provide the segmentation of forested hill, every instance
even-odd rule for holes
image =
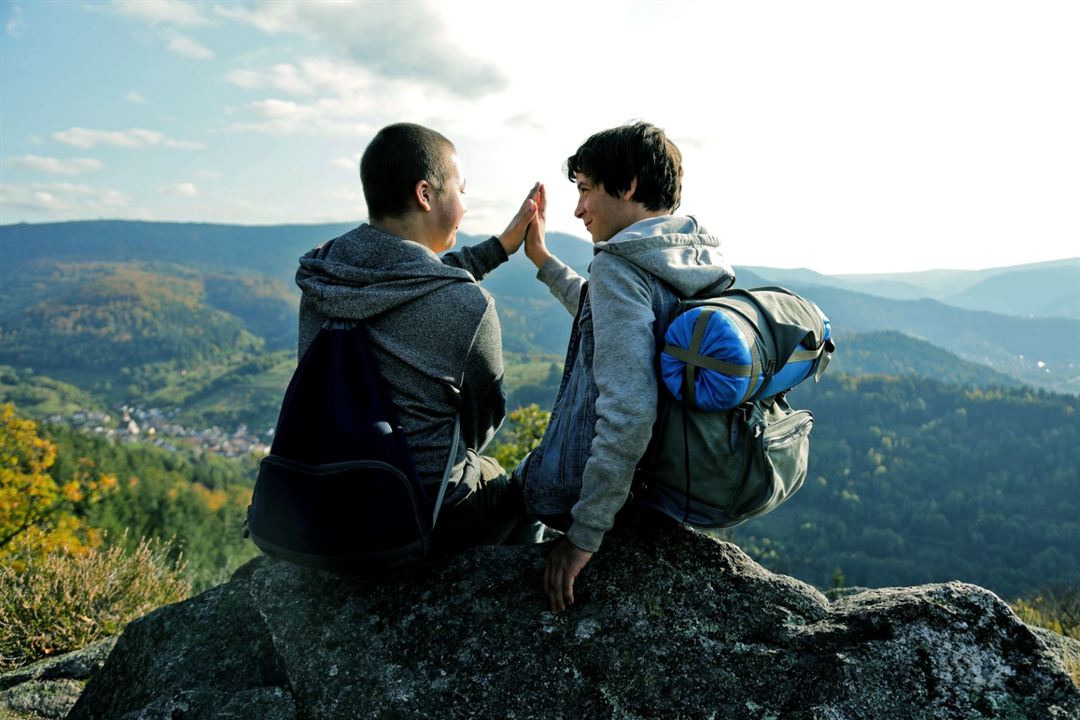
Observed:
[[[916,339],[897,331],[881,331],[837,335],[836,340],[840,348],[829,367],[829,373],[841,372],[850,375],[870,375],[913,376],[935,380],[941,383],[980,387],[1020,387],[1024,385],[1018,379],[980,364],[964,360],[926,341]]]
[[[838,568],[847,584],[865,586],[902,585],[958,579],[983,585],[1008,598],[1043,585],[1076,586],[1080,584],[1080,408],[1077,397],[1023,389],[965,388],[916,377],[852,377],[830,372],[817,384],[808,381],[790,393],[793,406],[810,408],[815,416],[807,485],[775,513],[735,528],[735,538],[763,563],[819,586],[827,586]]]

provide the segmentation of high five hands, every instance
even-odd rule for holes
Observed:
[[[547,205],[546,188],[540,183],[536,199],[537,203],[537,209],[536,216],[527,229],[525,241],[525,252],[530,261],[539,269],[552,256],[545,245],[546,209]]]
[[[543,191],[541,183],[537,182],[530,190],[519,209],[505,230],[498,238],[508,257],[513,255],[521,246],[526,239],[526,231],[537,218],[539,206],[539,199]]]
[[[508,256],[513,255],[524,243],[526,255],[538,269],[552,256],[545,243],[547,198],[545,186],[538,181],[529,192],[518,211],[505,230],[498,238]]]

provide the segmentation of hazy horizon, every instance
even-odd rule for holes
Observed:
[[[749,263],[732,263],[745,269],[763,268],[790,271],[804,270],[837,278],[890,276],[942,272],[976,272],[1003,269],[1012,269],[1064,263],[1074,261],[1080,265],[1080,254],[1008,265],[964,267],[934,267],[892,272],[828,272],[812,267],[793,265]],[[359,223],[367,220],[353,220],[313,222],[261,223],[226,222],[191,220],[155,220],[116,218],[83,218],[79,219],[38,222],[23,221],[0,224],[0,229],[21,225],[36,225],[111,222],[141,222],[150,223],[231,226],[247,228],[268,228],[292,226],[303,227],[315,227]],[[589,245],[593,244],[591,239],[569,232],[557,231],[548,231]],[[476,241],[481,240],[487,236],[461,232],[459,237]],[[1080,300],[1080,290],[1078,290],[1078,300]]]

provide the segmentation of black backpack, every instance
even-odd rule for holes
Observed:
[[[285,393],[270,453],[261,463],[245,527],[257,546],[268,554],[300,565],[346,573],[393,566],[425,558],[430,549],[432,533],[445,492],[460,438],[460,417],[456,418],[452,446],[437,498],[432,503],[419,479],[396,410],[371,351],[362,325],[352,321],[331,320],[323,326],[301,359]]]

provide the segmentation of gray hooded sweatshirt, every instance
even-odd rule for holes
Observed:
[[[302,291],[299,319],[299,357],[303,355],[327,318],[359,319],[365,325],[372,350],[396,406],[421,480],[430,487],[440,483],[451,445],[455,414],[460,410],[462,439],[455,459],[446,502],[452,506],[461,479],[477,480],[476,455],[493,436],[505,416],[501,331],[492,297],[476,283],[508,258],[497,238],[439,257],[423,245],[385,233],[365,224],[302,255],[295,280]]]
[[[595,429],[581,482],[581,495],[570,511],[574,521],[567,534],[568,539],[583,550],[596,551],[630,491],[637,464],[648,446],[657,412],[658,376],[651,275],[661,279],[684,298],[708,289],[723,290],[734,280],[734,272],[721,251],[719,238],[709,234],[691,217],[664,216],[644,220],[627,227],[608,241],[595,245],[596,255],[591,265],[586,303],[591,305],[593,341],[593,375],[597,390]],[[541,268],[537,276],[572,315],[577,313],[584,278],[553,257]]]

